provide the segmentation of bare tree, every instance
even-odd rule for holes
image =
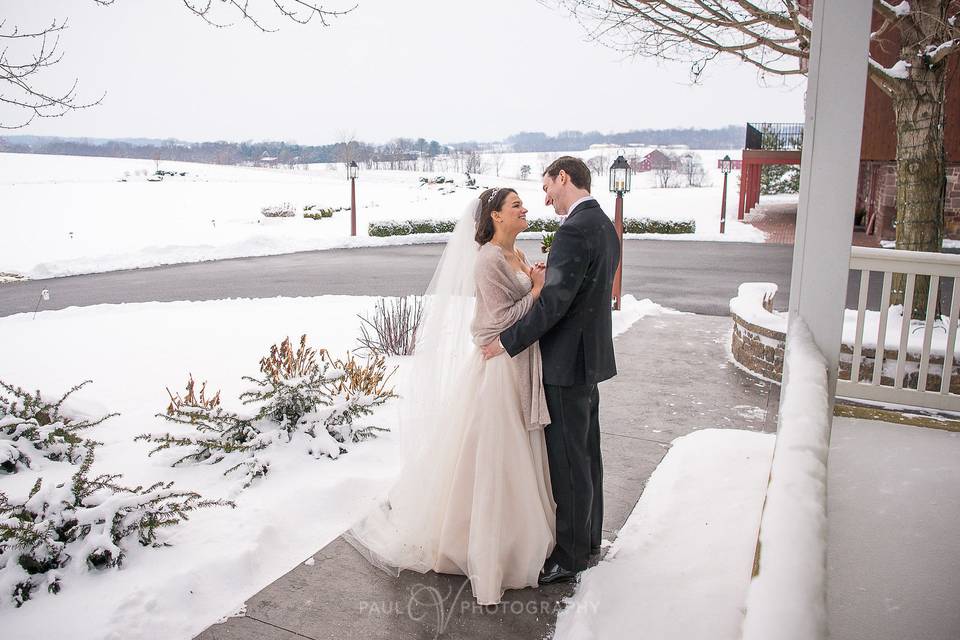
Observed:
[[[496,145],[490,155],[490,161],[495,171],[495,175],[499,177],[502,168],[504,163],[504,157],[502,148],[500,145]]]
[[[590,171],[598,176],[601,175],[602,169],[602,164],[600,160],[599,156],[594,156],[586,160],[585,163]]]
[[[666,165],[656,166],[653,171],[655,178],[655,185],[660,188],[670,188],[678,186],[676,180],[678,173],[672,166]]]
[[[465,153],[464,157],[464,172],[472,174],[479,174],[483,173],[485,166],[482,155],[477,150],[470,150]]]
[[[868,77],[892,99],[897,128],[897,206],[896,248],[939,252],[942,246],[945,173],[943,128],[945,94],[949,59],[960,51],[960,0],[913,0],[896,3],[892,0],[873,0],[873,9],[881,25],[869,35],[879,50],[891,53],[895,48],[898,60],[889,68],[870,56]],[[756,68],[763,77],[805,75],[811,40],[811,8],[814,0],[540,0],[544,4],[569,10],[598,42],[627,53],[689,63],[693,81],[698,81],[707,65],[721,55],[732,56]],[[913,306],[914,318],[923,313],[927,294],[927,280],[918,278]],[[894,302],[903,301],[903,275],[894,282]]]
[[[681,156],[677,161],[677,171],[685,179],[687,187],[703,187],[706,179],[706,174],[700,155],[695,153],[688,153]]]
[[[602,155],[592,157],[585,162],[589,169],[598,176],[604,175],[607,169],[607,157]]]
[[[0,129],[16,129],[26,127],[36,118],[60,117],[71,111],[92,107],[101,103],[106,93],[93,100],[84,100],[77,96],[79,81],[75,78],[67,89],[52,90],[43,88],[48,70],[63,60],[64,53],[60,47],[60,36],[68,27],[68,19],[54,19],[46,25],[36,28],[24,28],[4,19],[0,21],[0,104],[5,108],[0,115]],[[262,5],[255,0],[182,0],[184,8],[214,27],[231,27],[229,16],[249,23],[261,31],[276,31],[264,22],[265,6],[272,6],[281,18],[305,25],[315,19],[327,27],[332,19],[355,10],[356,5],[343,10],[330,10],[313,0],[262,0]],[[104,6],[113,5],[117,0],[90,0]]]
[[[555,158],[555,154],[540,152],[537,157],[540,168],[540,174],[542,175]]]
[[[344,170],[347,170],[350,162],[358,159],[357,155],[358,147],[355,131],[342,129],[338,131],[337,137],[338,141],[334,148],[334,157],[336,161],[344,164]]]
[[[0,24],[0,100],[5,113],[13,113],[15,120],[11,121],[9,115],[0,120],[0,129],[15,129],[25,127],[38,117],[59,117],[70,111],[91,107],[101,102],[104,96],[89,102],[79,100],[76,93],[78,84],[76,78],[67,90],[52,91],[41,88],[36,81],[48,69],[61,61],[63,54],[59,46],[59,36],[67,27],[67,20],[55,21],[44,27],[33,30],[24,30],[3,20]]]

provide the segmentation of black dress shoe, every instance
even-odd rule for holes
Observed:
[[[539,579],[539,584],[544,585],[559,582],[570,582],[575,580],[577,576],[577,572],[565,569],[557,563],[553,562],[545,565],[540,574]]]

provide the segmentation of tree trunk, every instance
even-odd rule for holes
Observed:
[[[936,252],[941,251],[944,227],[945,165],[943,130],[943,109],[945,93],[945,64],[933,69],[924,68],[918,61],[910,70],[910,80],[899,81],[892,97],[897,129],[897,142],[896,249]],[[910,315],[917,320],[925,317],[930,278],[917,276]],[[904,304],[906,275],[894,274],[891,304]],[[903,59],[908,59],[909,52],[905,50]]]

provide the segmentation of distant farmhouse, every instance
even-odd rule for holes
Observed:
[[[658,149],[655,149],[639,159],[631,160],[631,167],[634,171],[639,173],[664,169],[670,170],[674,170],[678,168],[678,158],[672,157],[663,152]]]

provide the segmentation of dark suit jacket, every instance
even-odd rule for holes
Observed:
[[[540,296],[526,316],[502,333],[499,340],[512,358],[538,340],[542,352],[544,384],[567,386],[596,383],[614,377],[616,370],[612,334],[611,296],[614,277],[620,258],[620,247],[614,226],[595,200],[589,200],[577,206],[557,231],[550,251],[545,285]]]

